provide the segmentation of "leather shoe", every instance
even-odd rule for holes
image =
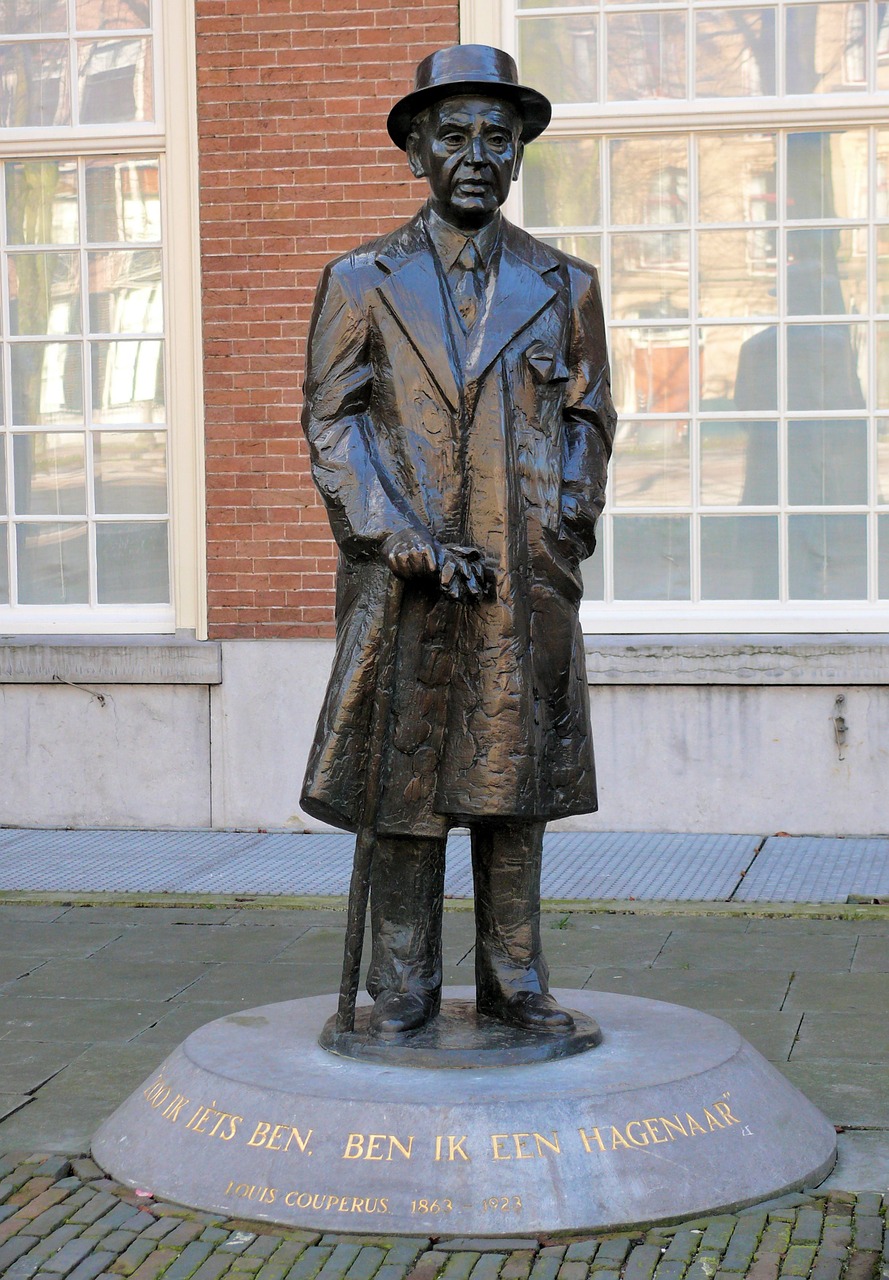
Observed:
[[[574,1029],[575,1023],[570,1013],[559,1006],[551,995],[532,991],[522,991],[495,1001],[479,1004],[479,1012],[498,1021],[527,1031],[550,1033],[567,1033]]]
[[[369,1030],[372,1035],[387,1037],[415,1030],[426,1024],[438,1010],[438,999],[431,993],[424,991],[385,991],[376,998],[369,1020]]]

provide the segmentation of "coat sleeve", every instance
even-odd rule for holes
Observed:
[[[351,557],[365,558],[375,555],[391,534],[420,526],[416,517],[398,493],[379,456],[368,411],[374,374],[369,354],[369,325],[353,286],[354,271],[344,259],[326,266],[317,292],[309,335],[302,424],[310,449],[313,478],[325,502],[334,536],[341,549]]]
[[[591,268],[570,265],[572,310],[568,357],[569,377],[564,410],[564,442],[562,484],[562,514],[591,552],[595,544],[595,525],[604,506],[608,463],[611,454],[616,422],[616,413],[612,402],[602,303],[596,271]]]

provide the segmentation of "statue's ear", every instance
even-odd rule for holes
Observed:
[[[524,142],[518,141],[516,148],[516,157],[512,175],[512,182],[517,181],[519,177],[524,153]]]
[[[413,176],[417,178],[422,178],[426,176],[426,172],[420,154],[417,136],[415,133],[411,133],[407,139],[406,150],[408,162]]]

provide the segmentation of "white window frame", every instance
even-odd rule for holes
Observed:
[[[68,158],[137,155],[158,156],[160,168],[165,344],[171,586],[171,604],[162,606],[0,605],[0,635],[171,634],[182,630],[204,640],[207,635],[206,551],[198,179],[197,107],[194,0],[153,0],[153,60],[155,79],[155,120],[144,123],[2,130],[0,161],[23,158]]]
[[[593,103],[555,105],[547,139],[592,134],[604,141],[615,136],[733,130],[851,127],[889,124],[889,93],[860,92],[801,97],[711,99],[706,107],[691,98],[650,102]],[[742,601],[632,601],[607,603],[585,600],[580,607],[584,631],[590,634],[795,633],[875,633],[889,630],[889,601],[874,602],[835,600],[778,602]],[[516,0],[461,0],[461,42],[495,45],[517,57]],[[686,47],[689,87],[694,83],[694,22],[687,22]],[[521,192],[516,189],[505,206],[506,215],[522,226]],[[867,0],[867,47],[876,43],[876,2]],[[870,317],[871,357],[867,365],[871,394],[876,377],[876,346]],[[778,21],[777,66],[783,66],[783,25]],[[604,83],[604,40],[599,40],[599,84]],[[640,8],[662,12],[666,6],[641,0]],[[577,5],[572,11],[589,16],[590,5]],[[875,557],[871,557],[871,575],[876,575]],[[552,15],[552,10],[540,9],[540,16]],[[718,0],[721,8],[734,0]],[[610,502],[604,520],[610,519]],[[751,0],[736,0],[742,6]]]

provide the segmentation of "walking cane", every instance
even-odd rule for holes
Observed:
[[[356,842],[349,894],[343,966],[335,1026],[337,1034],[354,1032],[356,1000],[359,984],[376,823],[380,797],[382,760],[392,695],[398,626],[404,587],[403,579],[391,573],[386,592],[376,673],[376,680],[368,734],[364,798]]]

